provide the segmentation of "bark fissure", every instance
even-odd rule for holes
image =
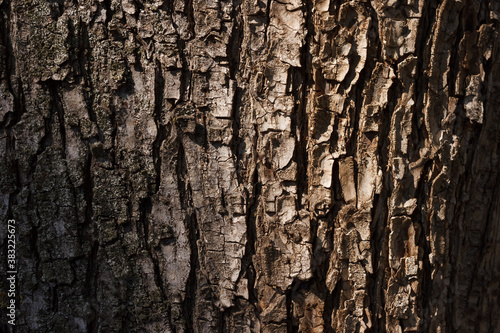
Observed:
[[[165,82],[164,78],[162,74],[162,70],[161,63],[157,60],[155,70],[155,88],[154,92],[155,98],[154,115],[155,123],[157,131],[156,137],[153,143],[153,149],[152,153],[153,157],[153,162],[155,166],[156,177],[155,182],[155,192],[157,193],[159,190],[161,182],[162,159],[161,154],[161,147],[166,137],[166,130],[162,120],[163,118],[163,95],[165,87]]]
[[[188,227],[190,250],[191,250],[190,263],[190,269],[189,276],[186,282],[186,296],[183,305],[183,309],[186,320],[186,330],[193,331],[196,326],[196,319],[193,313],[195,308],[196,296],[196,292],[198,288],[198,284],[197,282],[199,269],[198,248],[199,230],[195,212],[192,206],[189,181],[184,148],[181,141],[183,139],[179,138],[179,148],[177,158],[177,165],[178,185],[180,197],[181,207],[186,213],[186,218],[185,222]]]

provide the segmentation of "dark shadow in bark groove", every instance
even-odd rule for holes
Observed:
[[[234,157],[234,161],[235,167],[237,171],[236,176],[238,180],[238,184],[243,184],[243,181],[240,172],[238,172],[240,164],[240,158],[239,149],[240,145],[244,144],[239,132],[241,127],[240,118],[240,113],[239,111],[242,106],[242,100],[243,92],[241,88],[237,87],[235,90],[233,100],[231,118],[232,116],[232,128],[233,132],[231,141],[229,145],[232,152],[232,156]]]
[[[302,199],[304,195],[308,193],[308,179],[307,170],[308,160],[307,141],[309,128],[308,126],[307,103],[309,95],[308,92],[312,87],[312,63],[310,45],[315,32],[312,20],[312,5],[311,1],[307,0],[304,6],[304,15],[307,32],[304,45],[301,50],[301,70],[298,69],[293,71],[292,90],[296,101],[300,102],[295,104],[294,109],[296,127],[299,129],[299,137],[295,140],[299,142],[296,146],[294,154],[297,164],[297,211],[302,207]],[[294,126],[292,126],[292,131],[294,130]]]
[[[429,236],[429,228],[426,221],[428,218],[427,213],[423,205],[422,205],[420,210],[417,209],[412,217],[413,221],[420,221],[421,227],[420,237],[417,241],[417,244],[423,251],[422,257],[423,265],[420,279],[422,284],[422,293],[421,298],[423,314],[422,312],[423,318],[430,318],[431,314],[428,306],[432,298],[432,276],[431,278],[432,267],[429,258],[431,251],[427,240]],[[433,164],[431,160],[428,160],[424,165],[421,178],[417,187],[415,196],[419,203],[425,203],[429,196],[429,189],[425,181],[425,175],[429,174]],[[422,330],[424,331],[428,331],[429,320],[424,320]]]
[[[195,319],[193,315],[195,308],[195,304],[196,292],[198,288],[198,282],[199,262],[197,242],[199,238],[199,229],[198,224],[192,203],[191,194],[191,187],[188,182],[187,165],[185,153],[181,137],[179,137],[179,148],[176,167],[178,178],[178,188],[182,210],[186,213],[186,218],[185,222],[189,235],[190,251],[191,249],[190,265],[191,269],[186,284],[186,295],[182,305],[183,313],[183,317],[185,318],[186,328],[188,332],[192,332],[195,326]]]
[[[161,151],[161,147],[166,137],[166,130],[162,120],[163,118],[163,95],[165,84],[165,80],[162,74],[162,69],[160,61],[156,61],[155,74],[155,82],[154,93],[155,97],[154,112],[154,118],[157,130],[157,134],[155,139],[153,143],[153,149],[152,153],[154,166],[156,175],[155,182],[155,192],[156,194],[159,190],[161,182],[161,166],[162,162]]]

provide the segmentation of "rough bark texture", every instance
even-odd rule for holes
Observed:
[[[230,0],[0,0],[0,141],[1,213],[0,244],[5,255],[7,217],[18,220],[19,292],[17,332],[500,332],[500,82],[500,2],[495,0],[356,0]],[[0,321],[6,331],[5,302]]]

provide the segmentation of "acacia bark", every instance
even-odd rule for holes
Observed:
[[[0,0],[0,209],[3,227],[10,218],[18,224],[18,332],[494,332],[500,330],[500,156],[500,65],[499,46],[500,2],[495,0],[357,0],[232,0]],[[5,295],[1,293],[3,330],[13,329],[6,322]],[[1,255],[6,256],[6,227],[0,228]],[[5,287],[5,270],[0,275]]]

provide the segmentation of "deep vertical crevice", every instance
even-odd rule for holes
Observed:
[[[231,80],[237,80],[238,69],[240,64],[241,50],[242,43],[243,39],[243,27],[241,23],[242,20],[240,11],[241,9],[241,0],[237,0],[233,2],[233,6],[231,16],[233,20],[233,24],[231,33],[229,37],[228,43],[226,49],[226,53],[228,58],[229,66],[229,72]]]
[[[258,171],[259,165],[255,164],[251,179],[248,180],[253,184],[249,188],[245,189],[246,199],[246,238],[245,251],[241,260],[241,274],[247,277],[248,301],[255,310],[255,314],[258,321],[260,321],[260,315],[257,291],[255,287],[257,275],[254,265],[253,258],[256,252],[257,234],[257,216],[259,212],[259,205],[262,192],[262,184],[260,181]],[[254,124],[254,129],[256,134],[253,139],[252,148],[254,156],[257,156],[258,129],[256,124]]]
[[[270,48],[271,46],[272,45],[268,44],[270,42],[268,38],[268,29],[270,25],[270,9],[272,1],[273,0],[267,0],[266,4],[265,13],[265,19],[266,19],[264,27],[264,45],[265,45]],[[265,0],[264,0],[260,3],[264,3]]]
[[[434,0],[431,0],[424,3],[423,14],[421,20],[421,27],[417,33],[416,46],[417,61],[415,91],[414,123],[419,130],[415,131],[419,134],[419,141],[424,142],[428,137],[425,126],[422,126],[424,117],[423,111],[424,107],[424,101],[426,94],[428,82],[428,74],[427,74],[429,63],[432,44],[429,40],[433,37],[433,28],[436,16],[436,5]]]
[[[332,326],[332,314],[334,310],[334,303],[333,294],[328,291],[327,287],[326,287],[323,282],[324,294],[325,295],[324,300],[323,318],[324,326],[324,333],[333,333],[335,332]]]
[[[456,91],[456,85],[457,75],[460,71],[461,63],[457,61],[460,55],[460,45],[462,38],[464,34],[463,19],[459,19],[459,23],[456,31],[459,33],[454,34],[454,40],[452,48],[453,52],[450,52],[449,69],[447,75],[448,89],[449,89],[448,96],[456,96],[460,93]],[[469,10],[467,4],[460,12],[459,16],[462,17],[464,12]]]
[[[153,151],[152,151],[154,167],[156,175],[155,180],[155,192],[157,193],[159,190],[161,182],[162,163],[161,148],[162,144],[166,137],[166,131],[165,127],[163,123],[163,95],[165,84],[165,80],[162,73],[162,67],[160,62],[156,60],[155,75],[154,96],[155,100],[154,107],[154,113],[153,115],[157,130],[157,134],[153,143]]]
[[[178,178],[178,188],[182,210],[185,214],[185,221],[188,233],[190,248],[190,270],[186,284],[186,295],[182,305],[183,315],[185,319],[186,330],[193,333],[197,318],[194,317],[196,292],[198,288],[198,275],[199,267],[198,248],[199,230],[198,223],[194,209],[192,206],[191,191],[188,174],[186,157],[184,147],[182,143],[182,139],[178,137],[179,143],[179,149],[177,157],[176,173]]]
[[[112,0],[103,0],[104,9],[106,10],[105,22],[104,22],[106,29],[108,26],[110,21],[111,21],[113,14],[111,7]]]
[[[180,64],[181,62],[180,90],[179,94],[180,98],[180,102],[186,102],[190,100],[191,94],[191,86],[192,74],[189,68],[188,60],[186,52],[187,52],[186,47],[188,41],[184,40],[181,36],[180,29],[177,25],[172,12],[170,16],[173,26],[176,32],[176,43],[179,54]],[[192,34],[190,37],[192,38]]]
[[[419,206],[419,211],[415,213],[419,218],[421,225],[421,232],[417,245],[423,250],[422,257],[423,265],[420,276],[422,292],[420,296],[423,309],[423,314],[424,318],[430,318],[432,314],[430,312],[431,308],[430,306],[432,298],[432,264],[430,261],[430,255],[432,252],[428,240],[430,236],[430,232],[428,224],[429,215],[424,204],[429,199],[430,189],[425,179],[430,172],[433,165],[432,161],[428,161],[423,168],[421,178],[417,187],[416,199],[423,204]],[[424,319],[422,326],[422,331],[428,331],[430,322],[428,319]]]
[[[249,302],[256,307],[257,301],[257,296],[255,288],[254,290],[255,278],[255,273],[252,258],[256,250],[256,240],[257,236],[256,221],[257,212],[259,205],[259,200],[262,189],[262,185],[259,181],[258,172],[255,170],[252,181],[254,185],[252,188],[253,193],[247,195],[246,222],[247,220],[247,241],[245,247],[245,252],[242,261],[242,271],[245,271],[248,280]]]
[[[195,29],[196,21],[195,23],[194,10],[194,0],[185,0],[186,2],[185,9],[185,13],[187,17],[188,21],[188,28],[191,34],[191,38],[194,39],[196,36]]]
[[[243,38],[243,30],[241,14],[238,12],[241,8],[241,1],[237,0],[233,5],[231,16],[233,19],[233,26],[226,52],[228,56],[230,80],[233,80],[234,88],[233,95],[231,116],[232,122],[232,139],[230,145],[235,162],[236,174],[239,184],[243,183],[240,173],[238,170],[240,163],[240,155],[238,151],[242,141],[240,135],[241,121],[240,116],[241,109],[243,106],[242,101],[243,93],[243,89],[239,86],[240,78],[238,74],[238,70],[240,67],[241,49]],[[231,85],[227,88],[231,90]]]
[[[308,192],[308,152],[307,145],[309,133],[308,118],[308,114],[307,109],[310,96],[309,91],[312,80],[311,45],[313,41],[313,36],[315,32],[312,17],[312,3],[308,0],[304,7],[304,15],[307,32],[305,36],[305,41],[301,51],[301,71],[294,71],[294,76],[292,84],[292,91],[296,92],[295,99],[300,103],[296,103],[294,107],[296,116],[296,125],[299,133],[297,140],[298,142],[295,153],[297,164],[297,200],[298,210],[302,207],[303,203],[302,199]]]

